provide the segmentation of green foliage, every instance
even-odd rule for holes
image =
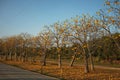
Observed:
[[[96,40],[95,39],[96,44],[95,48],[97,48],[92,50],[96,50],[94,53],[94,57],[98,57],[100,61],[101,60],[106,60],[112,62],[114,60],[120,60],[120,51],[117,47],[113,39],[112,39],[108,36],[103,36],[103,37]],[[111,35],[113,36],[111,37],[114,37],[116,42],[119,43],[120,46],[120,35],[119,37],[120,33],[116,33]]]

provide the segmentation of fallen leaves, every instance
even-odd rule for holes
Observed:
[[[63,65],[61,69],[60,68],[59,69],[57,65],[53,65],[49,63],[48,62],[47,66],[42,66],[42,69],[40,63],[38,62],[34,64],[28,63],[29,62],[24,63],[20,62],[7,61],[3,61],[6,63],[11,65],[15,65],[28,70],[35,71],[41,73],[41,69],[43,73],[43,74],[50,75],[55,77],[62,78],[69,80],[120,80],[120,76],[118,75],[120,75],[120,71],[115,70],[111,70],[96,68],[96,70],[94,71],[90,71],[90,73],[86,74],[84,72],[84,66],[76,66],[70,67],[66,65]]]

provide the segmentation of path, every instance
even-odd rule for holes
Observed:
[[[22,69],[12,66],[6,64],[0,63],[0,80],[58,80],[58,79],[51,77],[47,76],[37,73]]]
[[[120,70],[120,68],[111,67],[103,66],[95,65],[96,68],[106,69],[115,70]]]

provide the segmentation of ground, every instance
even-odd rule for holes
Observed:
[[[57,64],[53,63],[48,63],[47,66],[41,66],[39,62],[33,64],[32,62],[32,64],[29,62],[24,63],[20,62],[16,61],[18,62],[10,61],[3,61],[4,63],[12,65],[23,68],[29,70],[40,73],[51,76],[56,77],[61,79],[70,80],[120,80],[120,68],[115,68],[107,67],[97,66],[95,67],[95,71],[90,71],[90,72],[86,74],[85,72],[84,74],[84,66],[78,65],[71,67],[67,65],[62,65],[62,66],[61,70],[60,68],[58,68]]]

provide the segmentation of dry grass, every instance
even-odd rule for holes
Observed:
[[[56,77],[65,79],[70,80],[120,80],[120,71],[114,70],[101,69],[97,68],[96,69],[93,73],[93,71],[89,71],[91,72],[87,74],[84,73],[84,67],[82,66],[78,66],[70,67],[66,65],[64,65],[63,64],[62,69],[58,68],[57,64],[52,64],[54,63],[50,64],[50,63],[46,65],[48,66],[41,67],[40,63],[36,63],[32,64],[28,62],[24,63],[20,62],[8,61],[2,61],[5,63],[16,66],[29,70],[41,73],[41,71],[43,75],[44,74]]]

